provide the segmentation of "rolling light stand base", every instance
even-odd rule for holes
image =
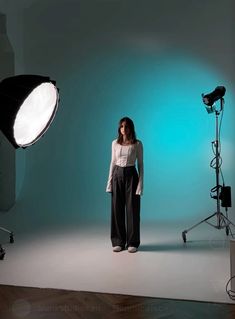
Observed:
[[[0,231],[2,231],[8,233],[9,233],[9,241],[11,244],[14,243],[14,233],[11,231],[2,227],[0,227]],[[0,260],[3,260],[5,256],[6,252],[4,248],[0,245]]]
[[[203,223],[205,223],[204,222],[217,229],[225,229],[227,237],[230,234],[233,238],[233,233],[232,233],[230,225],[231,225],[235,227],[235,223],[234,225],[224,214],[220,212],[221,213],[215,213],[206,218],[198,223],[194,225],[190,228],[182,232],[182,238],[185,244],[187,240],[186,234],[191,230]],[[208,220],[216,216],[217,218],[217,225],[211,224],[213,223],[208,222]]]
[[[10,243],[14,243],[14,233],[11,231],[2,227],[0,227],[0,230],[4,232],[9,233],[9,241]]]
[[[3,247],[0,245],[0,260],[3,260],[5,255],[5,251]]]

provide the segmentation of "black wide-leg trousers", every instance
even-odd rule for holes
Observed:
[[[134,166],[127,167],[123,167],[115,166],[113,174],[112,183],[112,204],[111,227],[111,238],[112,246],[120,246],[123,248],[131,246],[138,248],[140,244],[140,195],[136,195],[136,191],[138,183],[138,174]]]

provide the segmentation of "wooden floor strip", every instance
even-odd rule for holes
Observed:
[[[216,319],[235,319],[235,304],[226,304],[178,300],[144,297],[133,296],[113,294],[63,290],[21,287],[0,285],[0,319],[17,319],[21,318],[28,319],[73,319],[77,318],[86,319],[156,319],[207,319],[211,318]]]

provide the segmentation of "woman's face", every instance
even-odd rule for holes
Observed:
[[[130,132],[130,129],[127,123],[125,121],[121,123],[120,130],[121,134],[124,135],[128,136]]]

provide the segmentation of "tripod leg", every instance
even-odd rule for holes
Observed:
[[[220,216],[223,221],[223,222],[225,226],[224,226],[226,231],[226,235],[229,236],[229,233],[232,237],[233,238],[234,238],[233,234],[231,230],[230,224],[234,226],[232,222],[231,224],[231,221],[227,218],[228,217],[222,214],[224,213],[221,213]]]
[[[182,233],[182,237],[185,244],[187,240],[186,235],[187,231],[183,231]]]
[[[235,227],[235,224],[230,221],[225,215],[221,213],[221,214],[225,221],[226,220],[230,226],[230,224]]]
[[[186,241],[186,235],[189,231],[198,226],[204,222],[205,222],[216,215],[216,213],[215,213],[211,215],[205,219],[194,225],[188,229],[183,231],[182,234],[182,236],[185,243]]]
[[[229,225],[227,226],[226,227],[226,235],[229,236],[229,233],[233,239],[234,238],[233,234]]]

